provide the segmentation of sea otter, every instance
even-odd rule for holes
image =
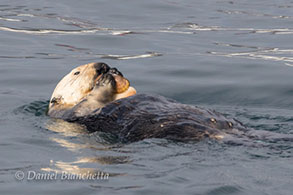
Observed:
[[[90,63],[78,67],[74,69],[61,80],[56,87],[50,100],[48,115],[51,117],[81,124],[85,126],[89,132],[99,131],[110,134],[115,137],[121,142],[132,142],[141,140],[147,138],[164,138],[181,141],[188,140],[201,140],[208,137],[211,138],[221,139],[228,135],[234,134],[241,135],[248,130],[240,123],[234,119],[228,119],[223,115],[215,111],[200,108],[195,106],[182,104],[170,99],[158,95],[136,94],[136,90],[131,86],[128,80],[124,77],[122,73],[115,68],[110,68],[106,63]]]

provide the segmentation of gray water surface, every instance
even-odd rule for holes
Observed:
[[[158,0],[141,1],[131,0],[96,1],[92,0],[81,1],[73,0],[25,0],[21,1],[1,0],[0,5],[0,138],[0,194],[179,194],[226,194],[291,195],[293,190],[293,142],[262,142],[236,146],[208,140],[196,143],[178,143],[160,139],[150,139],[126,145],[106,143],[98,133],[89,135],[79,127],[60,121],[53,121],[45,115],[49,99],[53,90],[60,79],[76,66],[95,61],[102,61],[118,68],[128,78],[139,93],[149,93],[158,94],[186,103],[214,109],[230,117],[234,117],[253,129],[293,135],[293,2],[289,0],[226,1]],[[109,179],[104,181],[69,181],[53,180],[29,181],[25,179],[19,182],[15,177],[16,171],[22,171],[26,174],[30,171],[46,173],[63,171],[74,173],[102,171],[110,174]]]

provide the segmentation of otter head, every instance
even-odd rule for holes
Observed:
[[[59,118],[63,115],[61,113],[72,109],[77,106],[81,109],[86,110],[88,109],[91,110],[95,108],[99,108],[110,102],[118,99],[123,98],[136,94],[135,88],[129,86],[129,81],[123,77],[122,73],[115,68],[110,68],[107,64],[103,63],[91,63],[82,65],[74,69],[61,80],[57,85],[54,91],[50,100],[48,115]]]

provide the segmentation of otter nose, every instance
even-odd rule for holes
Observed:
[[[118,72],[117,68],[111,68],[109,71],[110,74],[115,74],[123,77],[123,75],[119,70]]]
[[[107,64],[102,62],[99,62],[94,64],[94,68],[95,68],[98,75],[106,73],[110,70],[110,68]]]

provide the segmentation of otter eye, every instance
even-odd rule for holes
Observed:
[[[76,72],[73,74],[76,75],[80,74],[80,71]]]
[[[54,99],[53,97],[50,103],[55,104],[56,104],[60,101],[60,97],[58,98],[54,97]]]

